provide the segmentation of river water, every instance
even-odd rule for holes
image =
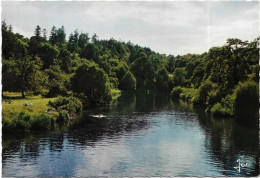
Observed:
[[[124,93],[109,106],[94,109],[82,114],[81,118],[66,127],[61,127],[49,132],[34,133],[29,135],[4,136],[2,143],[2,176],[62,176],[66,177],[77,176],[107,176],[111,177],[136,176],[256,176],[259,172],[258,158],[259,154],[259,138],[258,127],[247,126],[238,123],[233,119],[208,117],[201,109],[193,107],[180,101],[172,101],[162,94],[146,93]],[[103,114],[108,117],[100,118],[88,117],[92,114]],[[233,167],[239,167],[240,162],[240,170]]]

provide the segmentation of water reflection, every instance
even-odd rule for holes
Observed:
[[[238,123],[233,119],[228,118],[222,119],[213,118],[205,114],[202,109],[180,101],[173,101],[161,93],[130,93],[124,92],[112,105],[98,108],[83,113],[82,118],[72,123],[66,128],[60,128],[48,133],[38,133],[21,136],[3,136],[3,152],[2,156],[3,166],[3,176],[118,176],[254,176],[258,175],[259,169],[258,161],[259,153],[258,138],[258,128],[246,126]],[[237,159],[247,163],[248,167],[242,169],[240,173],[232,167],[237,166]],[[106,118],[94,118],[89,116],[93,114],[105,114]]]
[[[198,114],[198,120],[203,128],[205,129],[206,137],[205,144],[205,148],[207,149],[212,160],[216,160],[222,163],[223,167],[220,167],[225,175],[230,176],[235,175],[239,176],[243,175],[244,176],[248,175],[253,176],[257,176],[259,173],[259,166],[258,162],[259,154],[259,132],[258,127],[254,126],[249,126],[243,125],[235,120],[234,118],[214,118],[206,114],[199,108],[194,107],[194,111]],[[240,173],[234,168],[237,164],[238,159],[248,164],[247,168],[243,168]]]

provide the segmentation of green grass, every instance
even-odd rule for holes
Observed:
[[[31,94],[26,94],[26,98],[24,99],[21,98],[21,94],[19,93],[3,92],[2,107],[2,118],[6,120],[13,120],[11,119],[17,118],[20,112],[24,111],[34,116],[37,115],[42,114],[47,115],[51,115],[58,114],[54,112],[52,113],[46,113],[46,111],[48,108],[48,106],[47,105],[49,100],[53,100],[56,98],[42,98],[42,96],[40,95],[35,96]],[[29,102],[33,104],[30,106],[24,106],[23,104],[25,102]],[[11,99],[12,103],[10,104],[5,103],[6,100],[10,101]]]

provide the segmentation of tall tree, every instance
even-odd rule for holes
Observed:
[[[21,92],[22,96],[22,98],[25,98],[25,93],[26,91],[30,91],[33,87],[34,76],[36,72],[36,66],[31,56],[25,55],[27,56],[22,57],[18,59],[11,58],[8,60],[3,60],[3,90],[6,91],[12,91]]]
[[[132,72],[135,76],[137,84],[137,89],[153,89],[154,87],[154,83],[155,71],[153,71],[152,66],[152,65],[149,61],[147,56],[145,53],[141,53],[140,57],[133,62],[131,66],[131,70]]]
[[[78,68],[75,73],[74,77],[73,77],[71,82],[72,84],[72,88],[73,92],[82,93],[86,96],[87,96],[87,105],[94,104],[98,105],[101,104],[109,103],[111,100],[110,88],[109,81],[107,74],[94,63],[92,62],[90,63],[85,63],[79,67]]]
[[[47,40],[47,30],[45,28],[42,30],[43,36],[43,38],[46,42]]]

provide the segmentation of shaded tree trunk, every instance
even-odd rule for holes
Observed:
[[[25,95],[23,89],[21,92],[22,96],[22,98],[25,98]]]

